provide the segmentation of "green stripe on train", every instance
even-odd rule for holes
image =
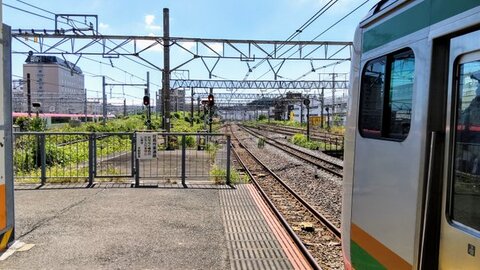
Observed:
[[[351,257],[352,266],[357,270],[386,270],[387,268],[385,267],[363,249],[353,241],[350,241]]]
[[[445,0],[441,1],[437,0],[426,0],[372,28],[365,32],[363,36],[363,44],[362,51],[366,52],[390,42],[444,20],[480,5],[479,0],[455,0],[457,1]]]

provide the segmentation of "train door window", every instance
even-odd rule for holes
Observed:
[[[414,75],[414,55],[412,50],[409,49],[394,53],[369,61],[366,65],[362,74],[362,79],[360,99],[360,106],[359,129],[362,136],[372,138],[385,138],[389,139],[402,140],[406,138],[410,129],[412,99]]]
[[[480,231],[480,123],[480,60],[466,62],[460,63],[458,67],[458,79],[456,87],[458,94],[456,113],[456,120],[455,151],[454,156],[455,158],[451,197],[449,211],[451,220],[473,229]]]

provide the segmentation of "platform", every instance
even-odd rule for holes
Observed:
[[[136,189],[123,185],[100,184],[86,190],[80,186],[47,185],[37,189],[29,189],[23,186],[15,191],[16,213],[16,237],[18,241],[36,245],[28,251],[18,251],[0,263],[1,269],[69,269],[73,268],[92,269],[286,269],[308,269],[308,264],[251,185],[245,184],[233,189],[227,186],[209,185],[190,186],[186,189],[179,185]]]

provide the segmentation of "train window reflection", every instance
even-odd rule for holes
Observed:
[[[380,137],[381,135],[382,118],[384,94],[385,80],[385,63],[386,58],[382,56],[382,58],[371,61],[365,67],[362,78],[361,104],[360,119],[360,128],[362,135],[370,137]]]
[[[413,51],[408,49],[375,59],[368,62],[365,67],[362,76],[362,85],[361,89],[359,127],[361,135],[365,137],[376,138],[387,138],[401,140],[406,138],[410,129],[414,72],[415,61]]]
[[[474,61],[462,64],[459,67],[458,94],[456,125],[454,170],[452,186],[453,190],[451,199],[450,214],[451,219],[464,225],[474,229],[480,232],[480,125],[480,61]]]

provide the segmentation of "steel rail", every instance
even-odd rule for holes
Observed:
[[[270,174],[291,194],[303,205],[323,224],[339,239],[341,239],[341,233],[339,228],[334,225],[326,218],[320,213],[316,210],[302,198],[287,184],[277,175],[271,170],[262,162],[249,150],[244,146],[231,130],[232,138],[238,141],[239,144],[248,154],[252,156],[255,161],[259,164]],[[246,169],[246,164],[241,165]],[[252,174],[250,177],[254,179]],[[234,149],[236,148],[231,148]]]
[[[306,135],[307,131],[305,129],[292,127],[281,126],[277,126],[259,125],[259,129],[267,130],[271,130],[273,129],[278,133],[288,135],[293,135],[297,133],[301,133]],[[310,138],[321,141],[327,141],[331,143],[337,142],[333,139],[343,139],[343,136],[334,134],[323,133],[319,133],[312,130]],[[278,130],[282,131],[284,132],[278,132],[280,131]]]
[[[262,197],[290,236],[294,242],[300,250],[302,254],[307,260],[312,268],[320,270],[322,269],[303,243],[303,242],[290,226],[289,224],[280,212],[275,206],[268,196],[254,177],[250,170],[247,167],[244,161],[240,157],[236,151],[232,141],[232,149],[237,159],[241,165],[247,173]],[[239,146],[245,149],[247,152],[251,154],[234,134],[231,129],[232,138],[237,141]]]
[[[343,167],[337,164],[327,160],[318,157],[306,152],[302,151],[282,142],[278,142],[277,140],[264,136],[244,126],[240,126],[247,132],[258,138],[262,137],[266,139],[265,141],[269,144],[300,159],[329,172],[330,173],[338,177],[343,177]],[[337,169],[333,169],[328,167],[320,163],[326,163],[331,166]],[[318,160],[318,162],[313,160]],[[308,158],[303,157],[307,156]]]
[[[305,128],[301,128],[288,126],[275,125],[261,124],[260,126],[268,128],[270,127],[275,128],[277,128],[288,131],[297,131],[306,134],[307,130]],[[333,134],[335,133],[322,132],[318,132],[314,130],[312,130],[310,131],[312,135],[318,135],[318,137],[322,137],[330,139],[331,138],[343,139],[343,135]]]

